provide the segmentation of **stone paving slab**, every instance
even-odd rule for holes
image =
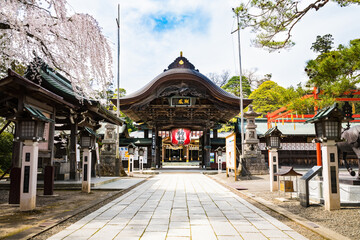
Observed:
[[[201,174],[159,174],[150,179],[143,184],[125,194],[80,220],[66,229],[48,239],[99,239],[103,240],[110,239],[154,239],[158,240],[167,239],[190,239],[194,240],[229,239],[261,240],[266,239],[289,239],[302,240],[306,238],[254,206],[214,181]]]

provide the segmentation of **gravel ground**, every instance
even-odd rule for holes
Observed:
[[[277,205],[278,206],[283,208],[290,212],[300,216],[310,221],[322,226],[330,229],[338,233],[351,239],[357,240],[360,239],[360,206],[346,207],[342,206],[340,210],[330,211],[325,211],[323,205],[319,204],[313,204],[307,208],[301,206],[298,199],[294,198],[287,202],[283,202],[276,199],[277,198],[285,196],[283,194],[279,195],[279,193],[269,191],[269,183],[268,176],[254,176],[252,180],[242,180],[235,182],[233,178],[227,178],[225,174],[211,176],[226,184],[231,187],[240,187],[244,189],[240,192],[245,192],[264,199]],[[321,239],[323,238],[309,235],[310,230],[303,227],[298,229],[289,225],[292,228],[310,239]],[[284,222],[285,220],[279,219]]]
[[[7,237],[26,231],[31,231],[32,228],[44,228],[48,225],[68,217],[69,214],[82,208],[87,205],[91,206],[91,205],[96,203],[100,199],[106,199],[120,192],[110,191],[94,191],[89,194],[78,191],[56,191],[53,193],[57,196],[41,196],[42,191],[38,191],[37,196],[37,206],[35,210],[27,212],[20,212],[18,205],[8,205],[8,190],[1,190],[0,193],[0,239]]]

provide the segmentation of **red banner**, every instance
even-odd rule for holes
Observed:
[[[177,145],[185,145],[189,144],[191,139],[190,136],[191,130],[189,129],[185,129],[179,128],[181,129],[173,129],[171,132],[171,138],[172,144]]]

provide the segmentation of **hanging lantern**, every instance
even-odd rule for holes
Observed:
[[[191,130],[189,129],[185,129],[182,128],[178,129],[173,129],[171,132],[171,141],[173,145],[186,145],[190,143],[191,137],[190,138]]]

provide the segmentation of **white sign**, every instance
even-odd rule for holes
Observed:
[[[76,144],[76,162],[80,162],[80,145],[78,144]]]
[[[95,143],[95,147],[96,153],[97,164],[100,164],[99,150],[99,146],[98,143]]]
[[[119,151],[120,157],[122,160],[123,161],[128,161],[129,159],[128,148],[124,146],[120,147],[119,146]],[[142,147],[143,151],[144,149],[143,163],[146,164],[147,164],[147,158],[148,148],[146,147]],[[138,152],[138,148],[137,148],[134,155],[134,160],[139,160]]]
[[[236,169],[236,165],[235,167],[236,161],[236,134],[234,133],[226,137],[226,167],[230,169]]]

